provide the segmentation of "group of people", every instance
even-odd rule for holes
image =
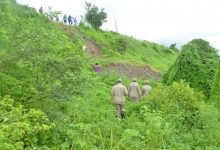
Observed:
[[[77,22],[77,19],[73,17],[70,15],[67,17],[66,13],[63,17],[63,21],[66,25],[68,20],[68,23],[70,26],[73,25],[73,21],[76,26]]]
[[[75,18],[70,15],[67,17],[66,13],[63,17],[63,20],[64,24],[67,24],[67,21],[70,26],[73,25],[73,22],[76,26],[77,24],[77,18]],[[43,7],[40,7],[39,12],[41,14],[43,14]],[[59,18],[58,16],[56,20],[57,20],[58,22]]]
[[[144,84],[142,88],[141,89],[138,83],[137,84],[137,79],[135,78],[134,77],[127,90],[126,86],[124,86],[121,79],[118,79],[116,83],[117,84],[112,87],[111,95],[112,97],[112,101],[115,106],[117,114],[118,117],[123,119],[124,117],[125,119],[125,101],[127,95],[129,99],[132,102],[137,102],[141,100],[141,98],[142,98],[148,95],[152,88],[147,80],[144,81]]]

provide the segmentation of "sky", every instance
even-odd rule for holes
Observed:
[[[119,33],[134,37],[141,40],[145,40],[162,44],[169,46],[170,44],[177,43],[178,47],[184,44],[195,38],[202,38],[210,42],[211,45],[220,51],[220,0],[87,0],[87,2],[91,2],[100,8],[105,8],[106,13],[108,14],[107,23],[103,24],[102,29],[115,31],[115,24],[114,20],[116,20],[117,27]],[[85,12],[84,5],[85,7],[85,1],[81,0],[17,0],[18,3],[30,6],[36,8],[37,10],[42,6],[45,12],[49,6],[53,8],[53,10],[58,10],[63,12],[63,14],[68,14],[79,19],[81,14],[82,16]]]

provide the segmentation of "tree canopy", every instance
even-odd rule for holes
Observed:
[[[92,27],[97,28],[101,27],[103,23],[107,21],[106,18],[107,20],[107,14],[104,10],[104,8],[102,8],[99,10],[100,9],[96,6],[91,4],[92,3],[86,2],[85,4],[85,8],[86,12],[84,17],[85,21],[91,25]]]

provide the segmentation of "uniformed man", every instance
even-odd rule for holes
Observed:
[[[120,79],[118,79],[116,85],[113,86],[112,89],[111,93],[112,97],[112,101],[115,106],[117,113],[118,117],[123,119],[124,117],[125,119],[125,97],[128,93],[127,89],[126,88],[122,83],[122,80]]]
[[[130,100],[130,101],[135,102],[139,101],[141,96],[141,93],[139,85],[137,82],[137,79],[135,78],[133,78],[132,83],[130,83],[128,90],[128,96]]]
[[[153,88],[149,85],[149,81],[147,79],[146,81],[145,79],[144,84],[142,88],[142,97],[143,97],[147,96],[152,89]]]

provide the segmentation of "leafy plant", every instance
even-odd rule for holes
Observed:
[[[164,75],[163,80],[163,82],[169,85],[170,84],[174,81],[184,80],[189,83],[191,87],[196,88],[199,90],[203,91],[206,96],[210,97],[213,80],[213,79],[215,75],[215,70],[218,58],[217,54],[215,49],[210,46],[209,43],[201,39],[196,39],[183,46],[180,56],[179,56],[174,64],[169,68],[168,72]]]
[[[93,27],[97,29],[101,26],[102,26],[103,23],[106,22],[107,14],[108,13],[104,12],[104,8],[103,7],[100,11],[99,8],[97,6],[90,4],[92,3],[86,2],[85,5],[85,11],[86,9],[85,17],[84,17],[86,22],[87,22]]]

